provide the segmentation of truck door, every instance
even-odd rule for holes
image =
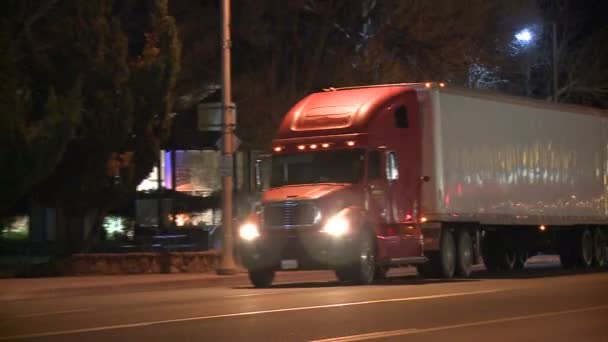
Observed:
[[[400,182],[404,181],[399,174],[399,160],[396,152],[387,150],[385,159],[387,187],[387,202],[391,225],[398,236],[398,242],[395,248],[391,254],[391,258],[404,258],[420,256],[422,252],[420,241],[420,231],[417,226],[405,219],[404,207],[405,207],[403,190],[404,188]]]
[[[390,220],[388,194],[388,184],[385,172],[386,168],[384,153],[377,150],[368,151],[367,160],[367,180],[365,192],[365,207],[376,228],[378,238],[377,241],[378,253],[377,257],[379,261],[389,261],[399,251],[400,238],[397,236],[396,231],[390,229]]]
[[[371,151],[368,153],[367,164],[367,184],[365,206],[375,222],[381,224],[390,222],[388,220],[387,183],[383,172],[384,166],[380,151]]]

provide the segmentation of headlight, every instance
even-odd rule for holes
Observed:
[[[350,224],[347,218],[340,216],[336,216],[329,218],[322,230],[324,232],[335,237],[339,237],[342,236],[348,232],[350,228]]]
[[[258,227],[256,224],[250,223],[245,223],[239,227],[239,235],[242,239],[247,241],[251,241],[259,237],[260,236],[259,232]]]

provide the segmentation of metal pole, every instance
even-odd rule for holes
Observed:
[[[163,194],[162,175],[161,170],[162,166],[162,162],[163,154],[161,149],[159,152],[159,157],[157,171],[157,190],[156,194],[157,196],[157,216],[158,222],[157,227],[158,231],[157,234],[161,234],[164,233],[164,229],[163,206]]]
[[[220,264],[216,273],[226,275],[231,274],[235,274],[237,271],[234,259],[233,214],[233,141],[234,118],[231,95],[231,72],[230,63],[231,59],[230,54],[231,49],[230,26],[230,0],[222,0],[221,10],[222,18],[222,80],[223,140],[222,163],[223,201],[222,217],[223,233],[223,238]]]
[[[552,22],[552,55],[553,77],[553,101],[556,102],[558,101],[558,71],[557,64],[558,66],[557,47],[557,31],[556,22]]]

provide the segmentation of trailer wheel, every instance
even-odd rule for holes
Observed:
[[[473,243],[471,235],[465,230],[460,230],[457,235],[457,255],[456,272],[458,276],[466,278],[470,277],[472,269],[473,261]]]
[[[594,258],[593,262],[596,267],[602,267],[606,266],[608,256],[607,253],[607,244],[606,237],[604,233],[601,229],[596,229],[593,235],[593,240]]]
[[[261,269],[257,270],[249,270],[249,278],[253,285],[257,288],[267,288],[271,286],[275,275],[275,271],[268,269]]]
[[[576,244],[575,253],[576,260],[576,264],[584,268],[587,268],[591,266],[593,262],[593,258],[594,254],[593,247],[594,244],[593,237],[589,229],[585,229],[582,233],[578,234],[575,240]]]

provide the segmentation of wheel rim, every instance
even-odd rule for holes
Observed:
[[[450,278],[454,275],[455,267],[455,247],[453,235],[451,232],[446,231],[444,237],[443,244],[441,248],[442,254],[442,261],[443,265],[444,277]]]
[[[369,237],[363,239],[362,243],[360,256],[361,268],[361,275],[364,283],[369,283],[373,280],[374,272],[375,260],[375,256],[373,251],[372,244]]]
[[[589,230],[585,230],[581,239],[581,259],[583,266],[588,267],[592,264],[593,258],[593,242],[591,234]]]
[[[461,233],[459,241],[459,252],[460,266],[462,275],[466,276],[470,274],[471,268],[473,263],[472,242],[470,236],[466,233]]]

